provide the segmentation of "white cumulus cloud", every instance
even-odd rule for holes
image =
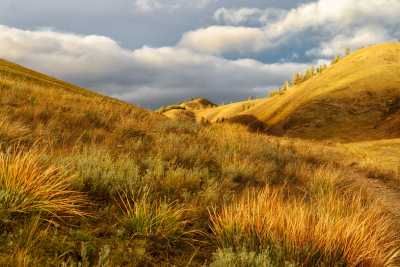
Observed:
[[[342,54],[347,49],[355,50],[361,47],[384,42],[387,41],[393,41],[394,39],[384,28],[376,26],[370,27],[361,28],[353,32],[339,34],[329,40],[322,42],[318,47],[311,49],[307,51],[307,55],[318,57],[333,57],[337,55]]]
[[[49,31],[29,31],[0,25],[0,57],[19,63],[50,74],[97,90],[103,93],[142,105],[152,107],[168,103],[172,103],[194,96],[203,96],[218,102],[242,99],[251,96],[258,96],[267,92],[267,88],[278,86],[294,72],[307,68],[306,64],[288,63],[266,64],[250,59],[229,60],[215,56],[200,54],[186,48],[174,47],[165,47],[157,48],[145,47],[134,50],[129,50],[122,47],[116,42],[108,37],[91,35],[87,36]],[[259,88],[265,88],[264,93]]]
[[[211,26],[211,27],[200,29],[185,33],[179,43],[179,46],[191,49],[198,52],[213,54],[220,54],[226,52],[235,52],[256,51],[266,47],[269,45],[269,41],[266,37],[265,32],[261,29],[257,28],[245,27],[223,26]]]
[[[376,35],[373,29],[384,29],[386,33],[384,40],[390,40],[399,36],[398,29],[400,25],[400,0],[320,0],[315,2],[311,2],[285,11],[280,9],[280,14],[270,20],[266,20],[265,25],[258,27],[249,27],[240,24],[245,24],[252,18],[260,19],[261,14],[273,13],[277,11],[273,9],[260,10],[256,9],[219,9],[214,15],[215,19],[226,24],[232,24],[240,26],[213,26],[192,31],[184,35],[180,43],[181,46],[212,54],[220,54],[234,52],[260,52],[289,41],[294,37],[301,35],[303,39],[307,36],[311,39],[321,40],[326,43],[333,42],[335,37],[344,33],[349,36],[360,33],[360,28],[364,28],[363,35]],[[373,38],[361,37],[353,43],[363,45],[362,38],[368,43]],[[374,39],[382,41],[382,37]],[[369,33],[364,29],[370,29]]]

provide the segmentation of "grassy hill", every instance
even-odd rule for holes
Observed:
[[[120,139],[122,132],[137,131],[140,136],[140,131],[145,132],[151,127],[153,122],[162,120],[161,116],[115,99],[110,98],[64,82],[25,68],[21,66],[2,60],[0,64],[0,113],[3,124],[10,123],[9,129],[15,124],[15,129],[20,128],[21,133],[26,132],[23,136],[24,142],[36,143],[44,141],[45,146],[49,144],[62,147],[71,145],[79,140],[84,139],[86,143],[95,143],[106,139],[110,142]],[[11,141],[12,136],[7,137],[11,131],[0,130],[0,136]],[[137,124],[137,118],[146,118],[146,123]],[[130,123],[135,124],[134,130],[130,128]],[[20,142],[21,137],[15,139]]]
[[[217,105],[204,98],[194,98],[190,100],[184,101],[178,105],[173,105],[160,108],[157,112],[169,118],[176,120],[183,120],[195,122],[197,121],[198,116],[196,116],[196,112],[205,109],[217,107]]]
[[[216,124],[196,123],[192,120],[175,120],[83,89],[5,61],[0,61],[0,266],[285,266],[396,266],[400,264],[399,175],[391,166],[383,166],[374,159],[385,153],[380,143],[340,144],[270,136],[256,132],[249,132],[245,126],[220,123]],[[184,111],[191,114],[220,111],[221,107],[205,108],[212,104],[201,98],[163,112]],[[268,100],[247,101],[228,106],[238,112],[257,110],[268,101],[283,101],[293,93]],[[373,148],[377,154],[360,154]],[[261,110],[257,120],[267,120]]]
[[[325,70],[320,74],[298,85],[291,87],[283,94],[262,100],[247,101],[200,111],[198,116],[214,121],[245,115],[252,116],[256,119],[265,123],[271,133],[296,137],[315,139],[336,139],[350,141],[371,140],[385,138],[394,138],[400,136],[400,43],[387,43],[361,49],[347,56]]]

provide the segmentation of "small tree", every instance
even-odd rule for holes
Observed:
[[[302,83],[304,80],[304,78],[302,74],[300,73],[296,73],[293,78],[292,84],[294,85],[298,85]]]
[[[338,63],[341,59],[340,55],[337,55],[332,61],[331,63],[334,64]]]
[[[315,69],[316,68],[312,67],[308,69],[307,70],[304,76],[303,80],[305,81],[313,77],[315,73]]]
[[[277,95],[280,95],[281,94],[281,90],[277,89],[279,90],[273,90],[269,91],[268,95],[269,97],[273,97]]]
[[[318,73],[316,74],[320,74],[328,67],[326,66],[328,65],[324,64],[320,66],[319,66],[316,71]]]
[[[290,87],[290,82],[289,81],[285,81],[281,89],[283,91],[287,91]]]

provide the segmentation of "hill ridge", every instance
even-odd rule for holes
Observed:
[[[270,133],[312,139],[329,139],[334,138],[342,140],[364,140],[400,137],[400,131],[390,132],[384,129],[394,127],[393,122],[400,120],[396,112],[391,112],[392,122],[386,121],[384,116],[389,110],[393,109],[400,100],[400,43],[385,43],[364,48],[354,52],[330,66],[320,74],[298,85],[293,86],[284,93],[270,98],[239,102],[229,105],[198,111],[196,115],[213,122],[223,119],[228,119],[241,115],[251,115],[263,122],[268,126]]]

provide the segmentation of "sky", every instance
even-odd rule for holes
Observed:
[[[85,87],[147,108],[176,103],[192,97],[205,97],[217,103],[228,102],[267,95],[268,91],[278,87],[296,72],[302,71],[311,65],[326,63],[337,54],[342,54],[346,48],[355,49],[372,44],[400,39],[400,0],[312,0],[304,1],[282,0],[86,0],[0,0],[0,57]]]

